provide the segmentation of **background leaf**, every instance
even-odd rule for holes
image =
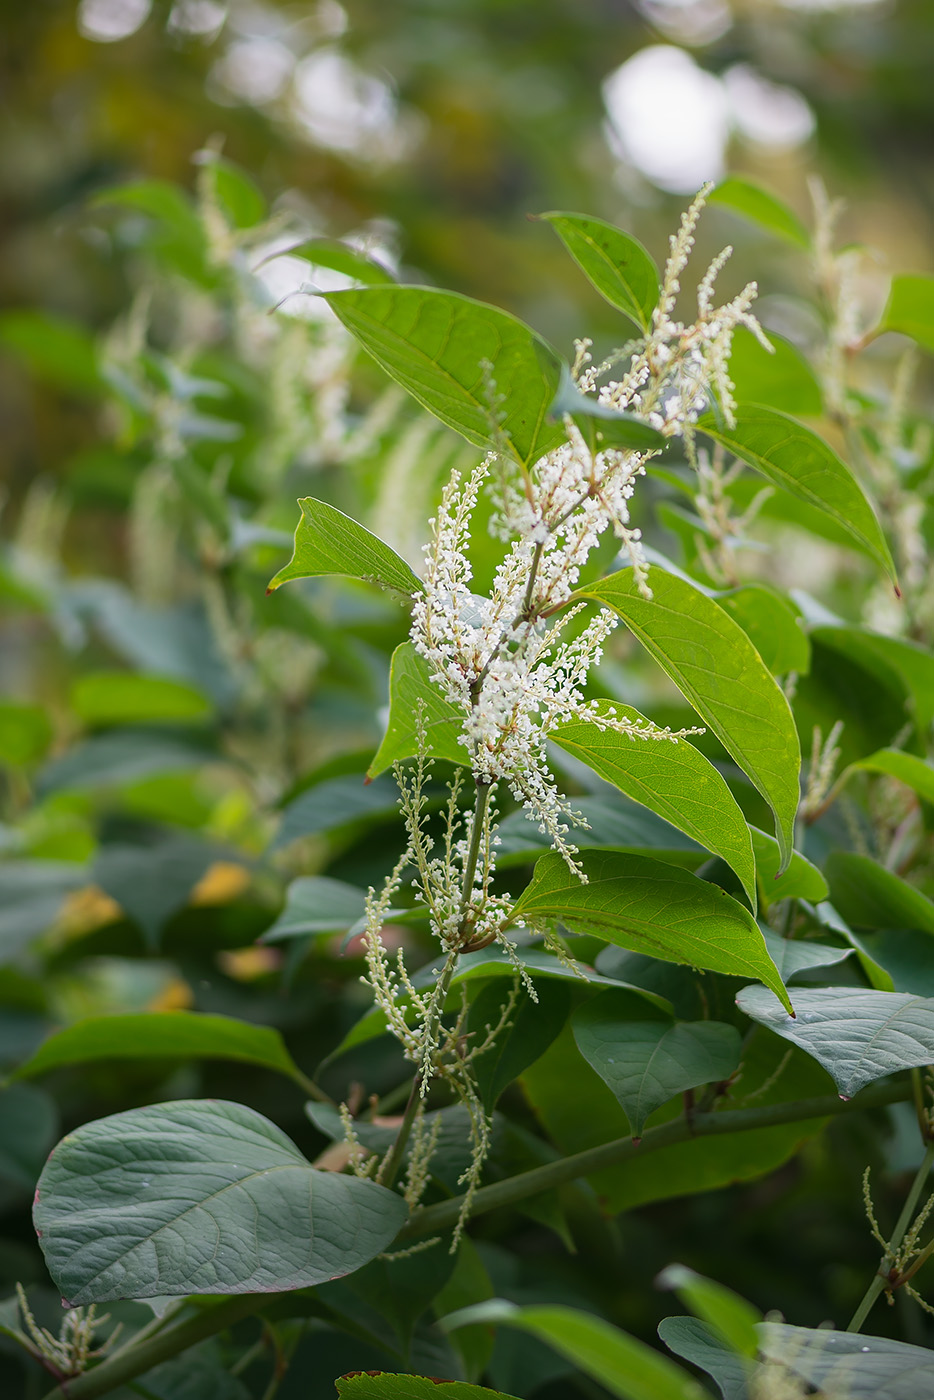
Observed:
[[[33,1215],[47,1265],[68,1306],[130,1297],[173,1296],[202,1292],[233,1294],[305,1288],[353,1272],[386,1247],[404,1223],[407,1212],[401,1197],[368,1181],[313,1169],[281,1131],[252,1109],[222,1101],[180,1101],[121,1113],[80,1127],[57,1146],[40,1178]]]
[[[779,198],[755,182],[740,176],[731,176],[721,182],[710,194],[708,203],[722,205],[741,215],[788,242],[802,249],[809,249],[811,241],[808,232],[795,213]]]

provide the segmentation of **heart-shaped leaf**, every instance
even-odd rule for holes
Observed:
[[[647,857],[591,850],[578,856],[587,883],[583,883],[557,852],[544,856],[537,862],[533,878],[510,913],[514,920],[536,923],[560,921],[575,931],[593,933],[611,943],[667,961],[758,979],[773,989],[790,1011],[790,1002],[766,948],[761,932],[750,912],[720,889],[685,871]]]
[[[871,506],[856,478],[828,444],[814,432],[785,413],[760,404],[745,404],[737,408],[733,428],[719,421],[713,414],[704,415],[698,422],[698,428],[734,455],[752,466],[770,481],[825,512],[853,538],[861,549],[872,557],[894,582],[895,569],[884,534]]]
[[[875,1080],[898,1071],[934,1063],[934,1000],[905,994],[844,987],[796,990],[795,997],[796,1019],[790,1018],[766,988],[747,986],[737,994],[737,1005],[750,1017],[806,1051],[830,1073],[842,1098],[848,1099]]]
[[[325,502],[308,497],[298,501],[303,514],[296,528],[292,559],[270,581],[267,591],[271,592],[290,580],[326,575],[339,575],[358,578],[393,590],[407,596],[422,591],[422,584],[408,564],[393,550],[359,523]]]
[[[633,1137],[641,1137],[646,1120],[652,1112],[677,1094],[704,1084],[726,1080],[738,1066],[741,1050],[740,1034],[734,1027],[713,1021],[676,1023],[660,1019],[632,1019],[633,998],[629,994],[612,991],[602,994],[578,1009],[573,1018],[574,1037],[582,1054],[609,1087],[625,1110]]]
[[[455,293],[415,286],[354,289],[326,294],[325,298],[340,320],[384,369],[433,414],[478,447],[501,450],[506,439],[517,460],[525,467],[564,440],[564,428],[548,421],[548,412],[558,390],[561,361],[552,347],[521,321],[500,309]]]
[[[53,1152],[39,1180],[33,1218],[47,1265],[68,1307],[117,1299],[209,1293],[232,1294],[279,1291],[309,1287],[359,1269],[389,1244],[408,1216],[403,1198],[373,1182],[314,1169],[285,1134],[254,1110],[225,1101],[179,1101],[130,1111],[84,1125],[66,1137]]]
[[[650,580],[653,598],[644,598],[630,569],[578,590],[578,596],[591,598],[613,609],[660,664],[770,804],[775,815],[783,870],[790,860],[799,794],[798,771],[801,758],[797,732],[787,700],[742,628],[717,604],[683,579],[653,567]]]

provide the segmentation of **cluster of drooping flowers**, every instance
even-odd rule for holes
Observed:
[[[583,882],[587,877],[567,836],[571,825],[586,826],[556,785],[547,760],[546,742],[563,724],[582,723],[638,741],[677,742],[692,730],[673,732],[584,696],[585,683],[618,619],[605,608],[586,624],[573,624],[586,603],[573,597],[585,565],[604,532],[612,530],[632,565],[636,584],[646,597],[652,597],[639,531],[630,524],[629,503],[653,451],[590,447],[571,416],[564,417],[565,440],[529,467],[509,466],[511,452],[496,414],[495,366],[485,365],[494,451],[466,477],[454,470],[442,496],[425,554],[424,588],[413,598],[412,641],[428,665],[431,680],[461,724],[460,739],[476,790],[473,811],[461,811],[462,778],[453,784],[443,840],[431,837],[425,817],[424,780],[430,761],[424,726],[420,725],[420,754],[414,775],[396,769],[409,844],[381,894],[369,899],[366,938],[369,983],[390,1029],[417,1070],[401,1142],[413,1133],[407,1193],[413,1205],[425,1180],[424,1157],[431,1149],[431,1135],[422,1126],[424,1095],[433,1076],[446,1079],[470,1116],[475,1161],[466,1176],[468,1201],[489,1145],[489,1127],[474,1090],[469,1064],[492,1043],[508,1021],[470,1049],[462,1037],[462,1015],[451,1029],[442,1019],[459,957],[498,940],[521,978],[523,970],[505,930],[510,926],[510,900],[494,891],[497,787],[503,784]],[[698,288],[698,318],[689,326],[673,319],[675,303],[705,192],[701,192],[672,240],[659,303],[647,334],[595,367],[586,341],[579,341],[572,373],[579,391],[616,410],[635,413],[668,437],[681,436],[693,456],[692,429],[700,414],[716,399],[727,419],[732,414],[732,387],[726,370],[734,331],[744,324],[769,347],[749,309],[757,292],[753,283],[723,307],[713,309],[713,284],[730,251],[715,260]],[[380,936],[396,893],[407,879],[425,906],[445,959],[426,989],[410,979],[401,956],[392,961]],[[487,598],[472,593],[471,527],[484,486],[493,498],[492,533],[507,546]],[[390,1185],[402,1160],[398,1142],[379,1169],[378,1179]],[[624,376],[600,385],[601,376],[626,361]]]

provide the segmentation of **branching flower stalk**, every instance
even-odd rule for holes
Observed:
[[[607,609],[581,625],[574,590],[596,544],[611,529],[629,560],[640,592],[651,598],[648,568],[628,504],[653,452],[590,447],[571,416],[564,417],[564,441],[529,467],[515,464],[504,429],[494,365],[482,366],[494,450],[465,477],[454,470],[442,494],[425,554],[424,587],[414,598],[411,638],[444,700],[461,719],[460,742],[468,775],[453,782],[441,837],[429,833],[424,794],[432,747],[421,719],[417,761],[411,769],[395,768],[408,837],[406,848],[380,894],[369,892],[365,938],[368,983],[388,1026],[417,1072],[396,1141],[375,1176],[385,1186],[395,1181],[409,1152],[405,1196],[414,1207],[425,1187],[434,1139],[425,1127],[424,1100],[433,1078],[445,1081],[469,1114],[473,1152],[459,1234],[489,1148],[490,1122],[476,1092],[471,1065],[501,1035],[511,1013],[472,1048],[463,1040],[464,1008],[450,1027],[444,1010],[460,956],[498,942],[533,996],[535,992],[507,934],[512,900],[494,889],[498,793],[507,790],[580,880],[587,881],[569,830],[587,825],[559,791],[547,761],[546,744],[553,731],[571,721],[618,733],[631,742],[677,742],[696,729],[677,732],[628,718],[584,696],[584,685],[618,619]],[[672,242],[658,306],[646,335],[594,366],[587,341],[578,341],[573,374],[580,392],[611,408],[640,416],[666,437],[681,437],[694,464],[693,425],[714,399],[729,422],[734,409],[728,364],[733,334],[743,324],[770,348],[750,309],[757,291],[754,283],[719,308],[714,306],[714,283],[731,250],[716,258],[697,288],[697,318],[689,325],[675,318],[675,307],[706,191],[688,209]],[[443,958],[427,991],[413,985],[400,953],[392,960],[380,934],[397,891],[408,881],[425,907]],[[491,533],[506,546],[488,598],[471,592],[470,540],[473,520],[484,488],[492,497]],[[467,780],[474,786],[473,810],[462,809],[461,794]]]

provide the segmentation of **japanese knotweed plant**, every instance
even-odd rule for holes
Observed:
[[[662,273],[631,236],[599,220],[559,212],[544,216],[591,282],[629,324],[619,346],[600,360],[582,337],[567,362],[534,330],[497,308],[437,289],[384,283],[325,294],[337,318],[395,381],[476,451],[475,465],[452,471],[440,494],[419,574],[378,535],[322,500],[303,498],[293,557],[270,584],[336,573],[390,590],[410,613],[410,633],[391,658],[388,719],[368,776],[395,771],[405,836],[389,878],[370,890],[311,877],[312,916],[285,933],[362,929],[373,1023],[390,1031],[411,1069],[382,1102],[336,1104],[294,1064],[274,1031],[205,1015],[146,1030],[159,1049],[187,1035],[185,1054],[223,1054],[284,1073],[310,1098],[313,1121],[339,1143],[335,1156],[312,1166],[272,1122],[240,1104],[213,1100],[154,1105],[80,1127],[57,1147],[38,1185],[35,1219],[49,1267],[69,1306],[203,1293],[241,1295],[202,1307],[181,1302],[69,1387],[76,1400],[89,1400],[261,1307],[260,1296],[312,1289],[361,1270],[410,1268],[397,1257],[451,1232],[456,1248],[470,1216],[702,1137],[815,1122],[851,1108],[909,1099],[911,1087],[891,1077],[934,1057],[934,1009],[887,984],[834,907],[861,878],[875,900],[892,899],[909,920],[931,917],[922,894],[858,854],[834,853],[824,875],[794,848],[795,824],[816,824],[833,793],[838,727],[815,747],[802,806],[798,734],[790,706],[803,635],[789,606],[733,588],[744,534],[762,494],[737,503],[732,493],[745,467],[819,513],[893,579],[887,540],[859,483],[828,443],[791,413],[816,414],[810,372],[778,347],[787,375],[770,384],[771,344],[753,315],[755,285],[716,304],[723,253],[702,276],[689,314],[680,291],[703,198],[687,210]],[[515,1045],[520,1018],[546,1011],[546,981],[580,974],[582,1004],[557,1018],[627,1116],[627,1133],[481,1186],[498,1092],[543,1053]],[[654,993],[624,983],[593,997],[566,933],[747,983],[723,1014],[686,1024]],[[622,622],[697,713],[699,724],[675,730],[593,690],[602,649]],[[630,846],[566,793],[560,774],[565,755],[691,840],[691,870],[658,858],[658,844]],[[591,1374],[647,1377],[642,1393],[694,1394],[683,1374],[603,1323],[548,1308],[547,1338],[587,1371],[580,1331],[593,1324],[615,1359]],[[654,471],[689,486],[703,543],[679,569],[642,542],[639,492]],[[722,1329],[742,1356],[783,1360],[799,1329],[765,1325],[727,1301]],[[927,1248],[906,1216],[896,1226],[867,1302],[912,1277]],[[774,817],[774,835],[751,825],[721,771],[690,741],[704,726]],[[470,1140],[460,1197],[423,1200],[443,1179],[439,1158],[452,1102]],[[854,941],[871,985],[785,987],[783,977],[845,959]],[[433,954],[427,967],[407,966],[389,926],[427,922]],[[466,972],[505,965],[515,976],[506,995],[468,997]],[[784,1086],[811,1059],[832,1076],[838,1097]],[[480,527],[497,542],[487,595],[478,593]],[[475,1320],[544,1328],[537,1310],[494,1311]],[[500,859],[509,843],[536,867],[522,888]],[[844,1353],[843,1334],[807,1334],[807,1368],[823,1366],[820,1335]],[[871,770],[920,777],[904,753]],[[683,1095],[684,1113],[655,1126],[645,1120]],[[805,931],[798,943],[759,927],[757,911],[785,933]],[[906,1209],[913,1213],[933,1155],[930,1149]],[[35,1059],[59,1065],[65,1033]],[[631,996],[647,998],[654,1020],[632,1013]],[[506,1047],[509,1074],[487,1072]],[[769,1047],[755,1071],[749,1045]],[[752,394],[749,345],[759,357]],[[712,1319],[709,1288],[698,1309]]]

